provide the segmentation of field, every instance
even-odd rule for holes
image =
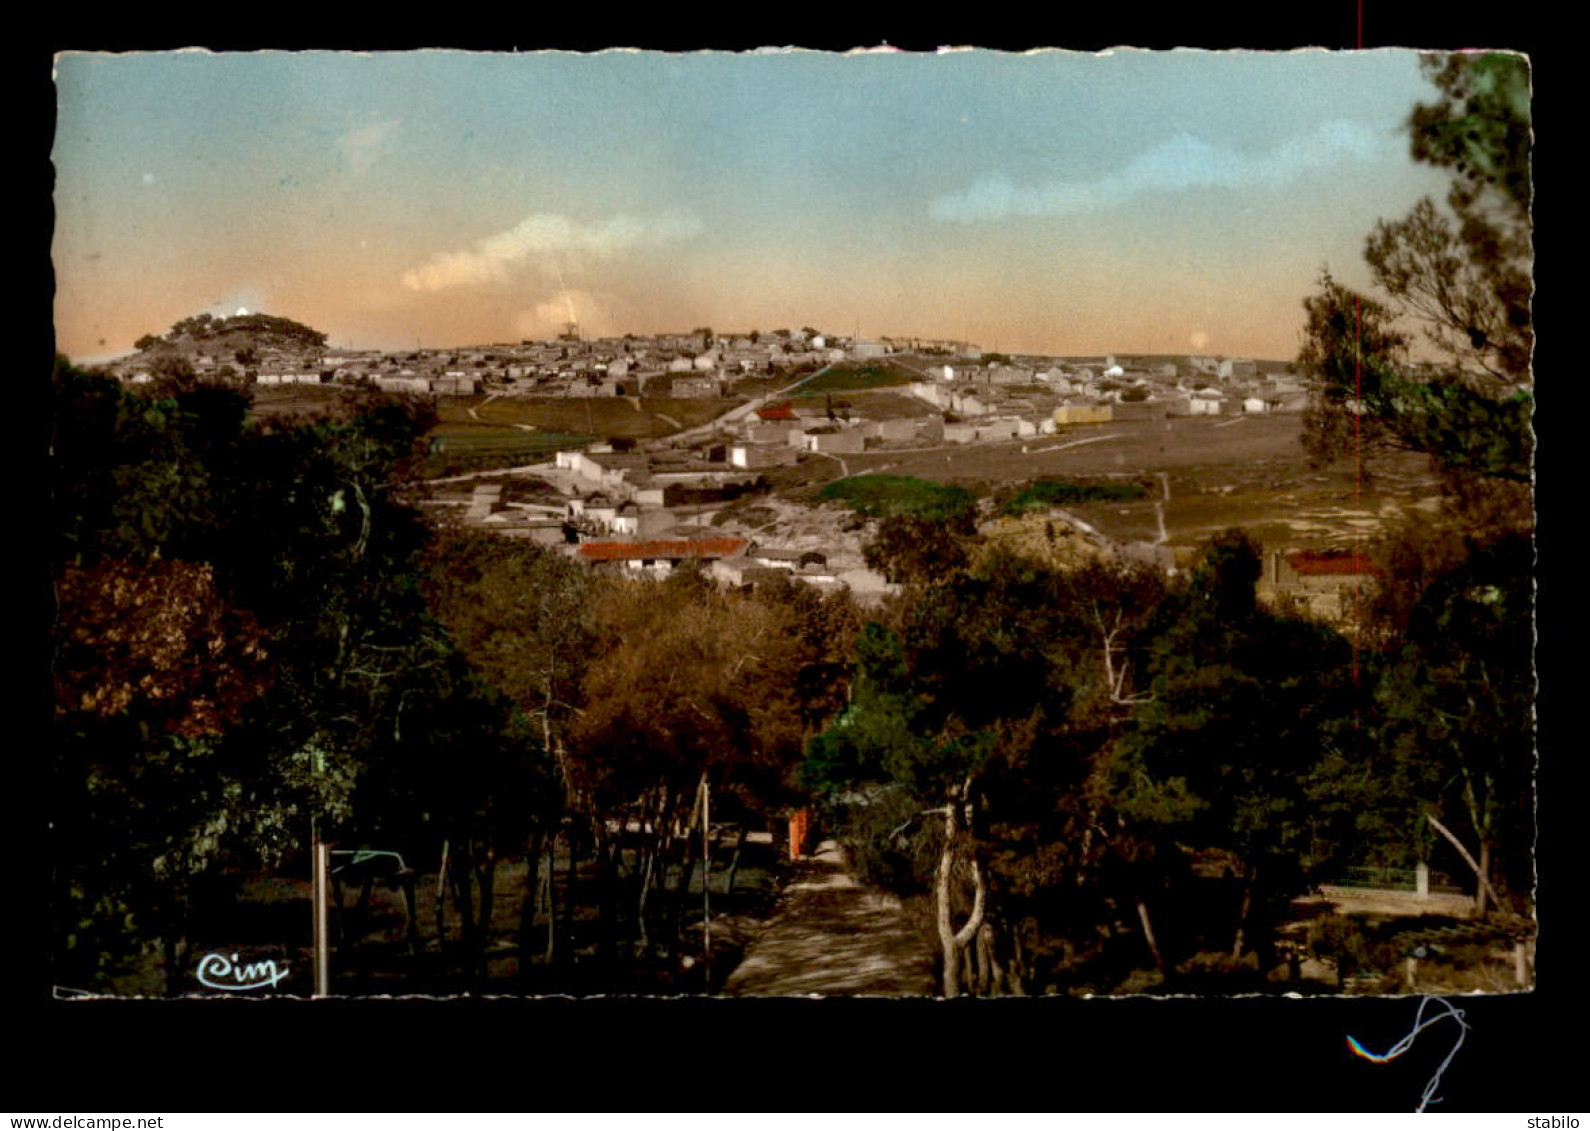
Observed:
[[[582,448],[594,438],[587,434],[522,430],[488,425],[440,425],[430,434],[431,450],[425,464],[426,477],[435,478],[486,470],[545,462],[557,451]]]
[[[518,398],[464,397],[441,400],[438,405],[442,425],[485,425],[581,434],[602,438],[646,439],[665,437],[677,431],[703,424],[744,402],[742,398]]]
[[[1117,539],[1155,540],[1160,506],[1171,545],[1190,545],[1231,526],[1242,526],[1266,546],[1325,547],[1372,535],[1405,510],[1429,504],[1438,491],[1423,457],[1408,455],[1372,460],[1357,477],[1351,463],[1318,470],[1309,467],[1301,446],[1296,414],[1224,418],[1187,418],[1071,427],[1057,435],[1005,442],[876,451],[844,457],[848,474],[886,474],[963,485],[984,495],[1046,477],[1097,483],[1160,484],[1140,500],[1066,504],[1067,509]],[[837,475],[837,462],[823,460]]]
[[[344,386],[324,385],[257,386],[253,387],[252,415],[257,416],[303,415],[334,408],[349,392]]]
[[[891,475],[865,475],[838,480],[827,485],[817,494],[820,499],[844,502],[857,511],[870,516],[915,515],[926,517],[947,517],[975,506],[975,496],[965,488],[937,484],[927,480]]]
[[[939,410],[925,401],[905,393],[888,389],[847,391],[843,397],[833,399],[834,408],[848,407],[851,416],[872,420],[910,418],[919,419],[937,415]],[[828,394],[807,396],[803,394],[792,396],[791,401],[795,408],[820,409],[828,406],[830,399]]]
[[[556,451],[582,447],[598,439],[644,440],[662,437],[709,420],[743,402],[738,399],[605,398],[518,398],[466,397],[438,401],[439,422],[431,434],[433,449],[427,464],[427,474],[436,477],[546,461]]]
[[[923,379],[923,375],[886,359],[881,359],[875,362],[842,362],[829,367],[818,376],[802,385],[800,393],[804,396],[819,396],[831,393],[867,390],[890,386],[906,385]]]

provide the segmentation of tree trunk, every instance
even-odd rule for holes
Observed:
[[[520,972],[523,977],[530,963],[530,947],[535,925],[537,906],[540,894],[540,869],[544,830],[538,827],[532,834],[526,847],[525,860],[526,870],[521,904],[518,936]]]
[[[596,847],[600,871],[599,886],[601,933],[599,945],[601,955],[610,958],[616,953],[618,929],[617,867],[612,857],[621,849],[607,833],[605,826],[599,822],[596,834]]]
[[[667,941],[670,953],[675,952],[682,932],[683,922],[689,901],[689,890],[698,856],[693,821],[681,839],[681,861],[678,879],[672,892],[668,914],[670,933]]]
[[[936,886],[936,914],[943,966],[942,979],[943,997],[950,998],[959,996],[961,988],[960,969],[962,953],[983,924],[986,890],[978,861],[974,858],[969,859],[974,891],[973,907],[965,924],[957,931],[953,926],[952,898],[953,894],[953,870],[963,822],[963,809],[970,792],[970,778],[958,790],[954,790],[948,804],[944,808],[944,840],[939,861]]]
[[[461,975],[469,979],[475,975],[482,949],[479,934],[479,924],[474,911],[473,887],[474,871],[469,859],[473,848],[472,842],[466,839],[459,853],[454,854],[451,879],[455,909],[458,915],[461,935],[462,953],[459,968]]]
[[[959,996],[960,988],[958,974],[959,953],[955,945],[951,913],[951,877],[954,859],[955,821],[953,816],[955,805],[953,801],[945,808],[944,837],[937,873],[935,893],[937,929],[941,947],[942,979],[942,992],[945,999]]]
[[[446,888],[448,875],[450,842],[444,839],[438,871],[437,890],[434,905],[437,949],[439,956],[446,953]]]
[[[557,960],[559,949],[557,942],[556,869],[556,856],[558,833],[555,829],[548,838],[545,853],[545,874],[540,874],[540,864],[538,860],[538,902],[544,907],[547,927],[544,961],[550,964]]]
[[[1243,952],[1245,929],[1246,922],[1251,909],[1252,899],[1256,880],[1257,868],[1251,866],[1244,869],[1243,891],[1238,912],[1232,954],[1233,960],[1240,960]]]
[[[696,864],[704,844],[697,843],[705,812],[705,798],[709,778],[703,772],[680,838],[682,860],[679,879],[674,890],[670,919],[672,925],[670,949],[677,950],[677,944],[682,935],[683,923],[689,904],[690,888]],[[703,883],[708,882],[704,872]]]
[[[1426,818],[1431,827],[1449,841],[1475,873],[1477,881],[1476,904],[1477,913],[1483,916],[1486,905],[1486,895],[1488,891],[1493,903],[1500,904],[1488,878],[1489,855],[1487,842],[1481,844],[1481,862],[1477,862],[1455,835],[1433,815],[1427,813]]]
[[[727,871],[723,895],[727,897],[731,896],[742,852],[748,836],[748,827],[742,826],[739,831],[732,856]]]
[[[479,977],[484,980],[488,975],[487,953],[490,949],[495,888],[498,860],[495,848],[488,848],[483,866],[478,872],[478,880],[480,896],[477,912],[478,920],[476,934],[476,959]]]
[[[710,807],[710,783],[705,772],[702,779],[701,845],[703,868],[702,914],[703,918],[702,943],[705,984],[710,991],[712,972],[710,883],[711,879],[712,857]]]
[[[669,793],[666,783],[658,786],[655,807],[650,809],[650,843],[644,854],[644,866],[637,865],[640,881],[636,905],[637,946],[640,953],[644,954],[650,949],[651,941],[646,913],[649,894],[654,885],[661,887],[665,876],[666,862],[661,858],[666,845],[665,830]]]
[[[1153,958],[1157,970],[1162,978],[1166,976],[1167,968],[1163,955],[1159,947],[1152,925],[1149,910],[1142,896],[1138,895],[1136,899],[1136,906],[1146,941]]]
[[[577,841],[573,827],[565,829],[565,842],[567,849],[563,898],[561,934],[571,959],[579,952],[575,935],[576,927],[576,908],[578,879],[577,868]]]
[[[998,995],[1004,971],[998,962],[995,949],[995,933],[991,924],[985,921],[978,933],[979,962],[981,987],[980,992],[986,996]]]
[[[180,929],[172,925],[161,939],[162,945],[166,991],[168,996],[179,996],[183,993],[185,980],[182,960],[186,949]]]

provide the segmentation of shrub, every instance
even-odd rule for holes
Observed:
[[[1142,484],[1133,483],[1115,484],[1110,483],[1088,484],[1056,479],[1040,479],[1028,485],[1000,508],[1000,514],[1016,516],[1058,505],[1135,500],[1145,497],[1146,489]]]
[[[823,488],[818,497],[844,502],[860,513],[874,517],[905,515],[936,519],[958,519],[976,510],[976,496],[965,488],[938,484],[930,481],[904,476],[862,475],[836,481]]]

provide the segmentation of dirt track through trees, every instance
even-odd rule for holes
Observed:
[[[815,855],[797,863],[794,878],[782,895],[776,911],[723,988],[727,996],[931,996],[936,992],[932,949],[906,917],[898,900],[863,886],[846,872],[842,852],[833,841],[824,841]]]

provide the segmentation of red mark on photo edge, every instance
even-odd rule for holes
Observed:
[[[1361,297],[1355,295],[1355,411],[1353,415],[1354,429],[1354,510],[1361,510],[1362,447],[1361,425],[1363,409],[1361,359]],[[1358,631],[1361,627],[1362,619],[1360,600],[1362,579],[1361,574],[1354,578],[1352,589],[1354,630],[1350,635],[1353,685],[1356,692],[1359,686]],[[1355,730],[1358,724],[1358,707],[1355,699],[1354,716]],[[1358,0],[1361,23],[1362,0]]]

